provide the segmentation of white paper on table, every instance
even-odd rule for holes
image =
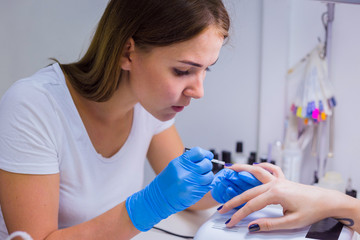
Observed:
[[[214,215],[199,228],[194,239],[197,240],[217,240],[221,239],[234,240],[248,239],[255,240],[261,240],[266,239],[270,240],[291,239],[295,240],[300,239],[310,239],[305,237],[307,233],[310,228],[310,226],[305,227],[300,229],[288,230],[282,230],[267,232],[258,232],[250,233],[248,230],[248,223],[256,219],[266,217],[278,217],[283,215],[281,206],[275,205],[270,205],[259,211],[253,213],[248,216],[242,220],[235,226],[232,228],[227,228],[224,223],[231,217],[236,210],[232,210],[225,214],[220,214],[216,212]],[[351,240],[354,236],[354,232],[350,229],[344,226],[338,240]]]

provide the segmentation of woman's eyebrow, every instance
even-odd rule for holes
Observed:
[[[179,62],[193,66],[201,68],[202,67],[204,66],[198,63],[197,63],[190,61],[182,60],[180,61]],[[213,66],[218,60],[217,58],[216,61],[209,66]]]

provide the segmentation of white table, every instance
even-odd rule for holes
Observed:
[[[188,236],[195,236],[201,226],[205,223],[207,223],[216,212],[216,207],[207,210],[191,212],[192,211],[185,211],[177,213],[162,221],[155,226],[177,234]],[[132,239],[137,240],[177,240],[184,239],[178,237],[167,234],[161,231],[154,229],[152,229],[147,232],[143,232],[139,234]],[[354,239],[360,240],[360,236],[355,232],[353,240]]]
[[[217,207],[206,210],[198,211],[183,211],[173,215],[172,215],[155,226],[165,230],[178,234],[189,236],[194,236],[203,223],[205,223],[216,211]],[[139,234],[132,239],[136,240],[178,240],[183,239],[178,237],[170,235],[155,229],[152,229],[147,232],[143,232]]]
[[[249,223],[257,219],[271,217],[269,218],[274,218],[283,216],[283,208],[279,205],[269,205],[269,206],[248,215],[232,228],[227,228],[224,223],[228,219],[237,211],[234,209],[224,214],[215,213],[211,218],[200,227],[194,239],[199,240],[216,240],[220,239],[235,240],[243,239],[260,240],[278,240],[282,239],[287,240],[297,240],[314,239],[312,238],[305,238],[312,226],[306,226],[306,227],[288,230],[277,230],[266,232],[262,232],[250,233],[248,230]],[[340,240],[355,240],[358,238],[354,235],[354,231],[344,225],[338,238]],[[332,220],[331,224],[337,223],[337,220]],[[323,222],[322,224],[323,228],[324,228]]]

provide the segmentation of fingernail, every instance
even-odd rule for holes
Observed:
[[[249,229],[250,232],[255,232],[260,230],[260,226],[257,224],[253,224],[251,225],[250,225],[248,229]]]
[[[221,206],[217,208],[217,211],[221,210],[223,207],[223,205],[221,205]]]
[[[224,223],[226,224],[230,222],[231,220],[231,218],[229,219]]]
[[[228,167],[232,166],[234,164],[230,163],[225,163],[225,166]]]

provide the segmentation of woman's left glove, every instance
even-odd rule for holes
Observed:
[[[126,203],[127,212],[134,226],[141,231],[147,231],[160,221],[175,213],[183,210],[194,204],[204,196],[211,188],[211,184],[213,180],[214,176],[212,172],[212,164],[210,160],[213,158],[213,154],[209,151],[197,147],[185,152],[179,157],[172,160],[169,164],[150,184],[140,191],[127,198]]]
[[[237,172],[231,169],[225,168],[218,172],[215,176],[212,186],[211,194],[216,201],[223,204],[231,199],[236,196],[244,192],[249,189],[257,186],[263,184],[259,180],[254,177],[251,173],[245,171]]]

